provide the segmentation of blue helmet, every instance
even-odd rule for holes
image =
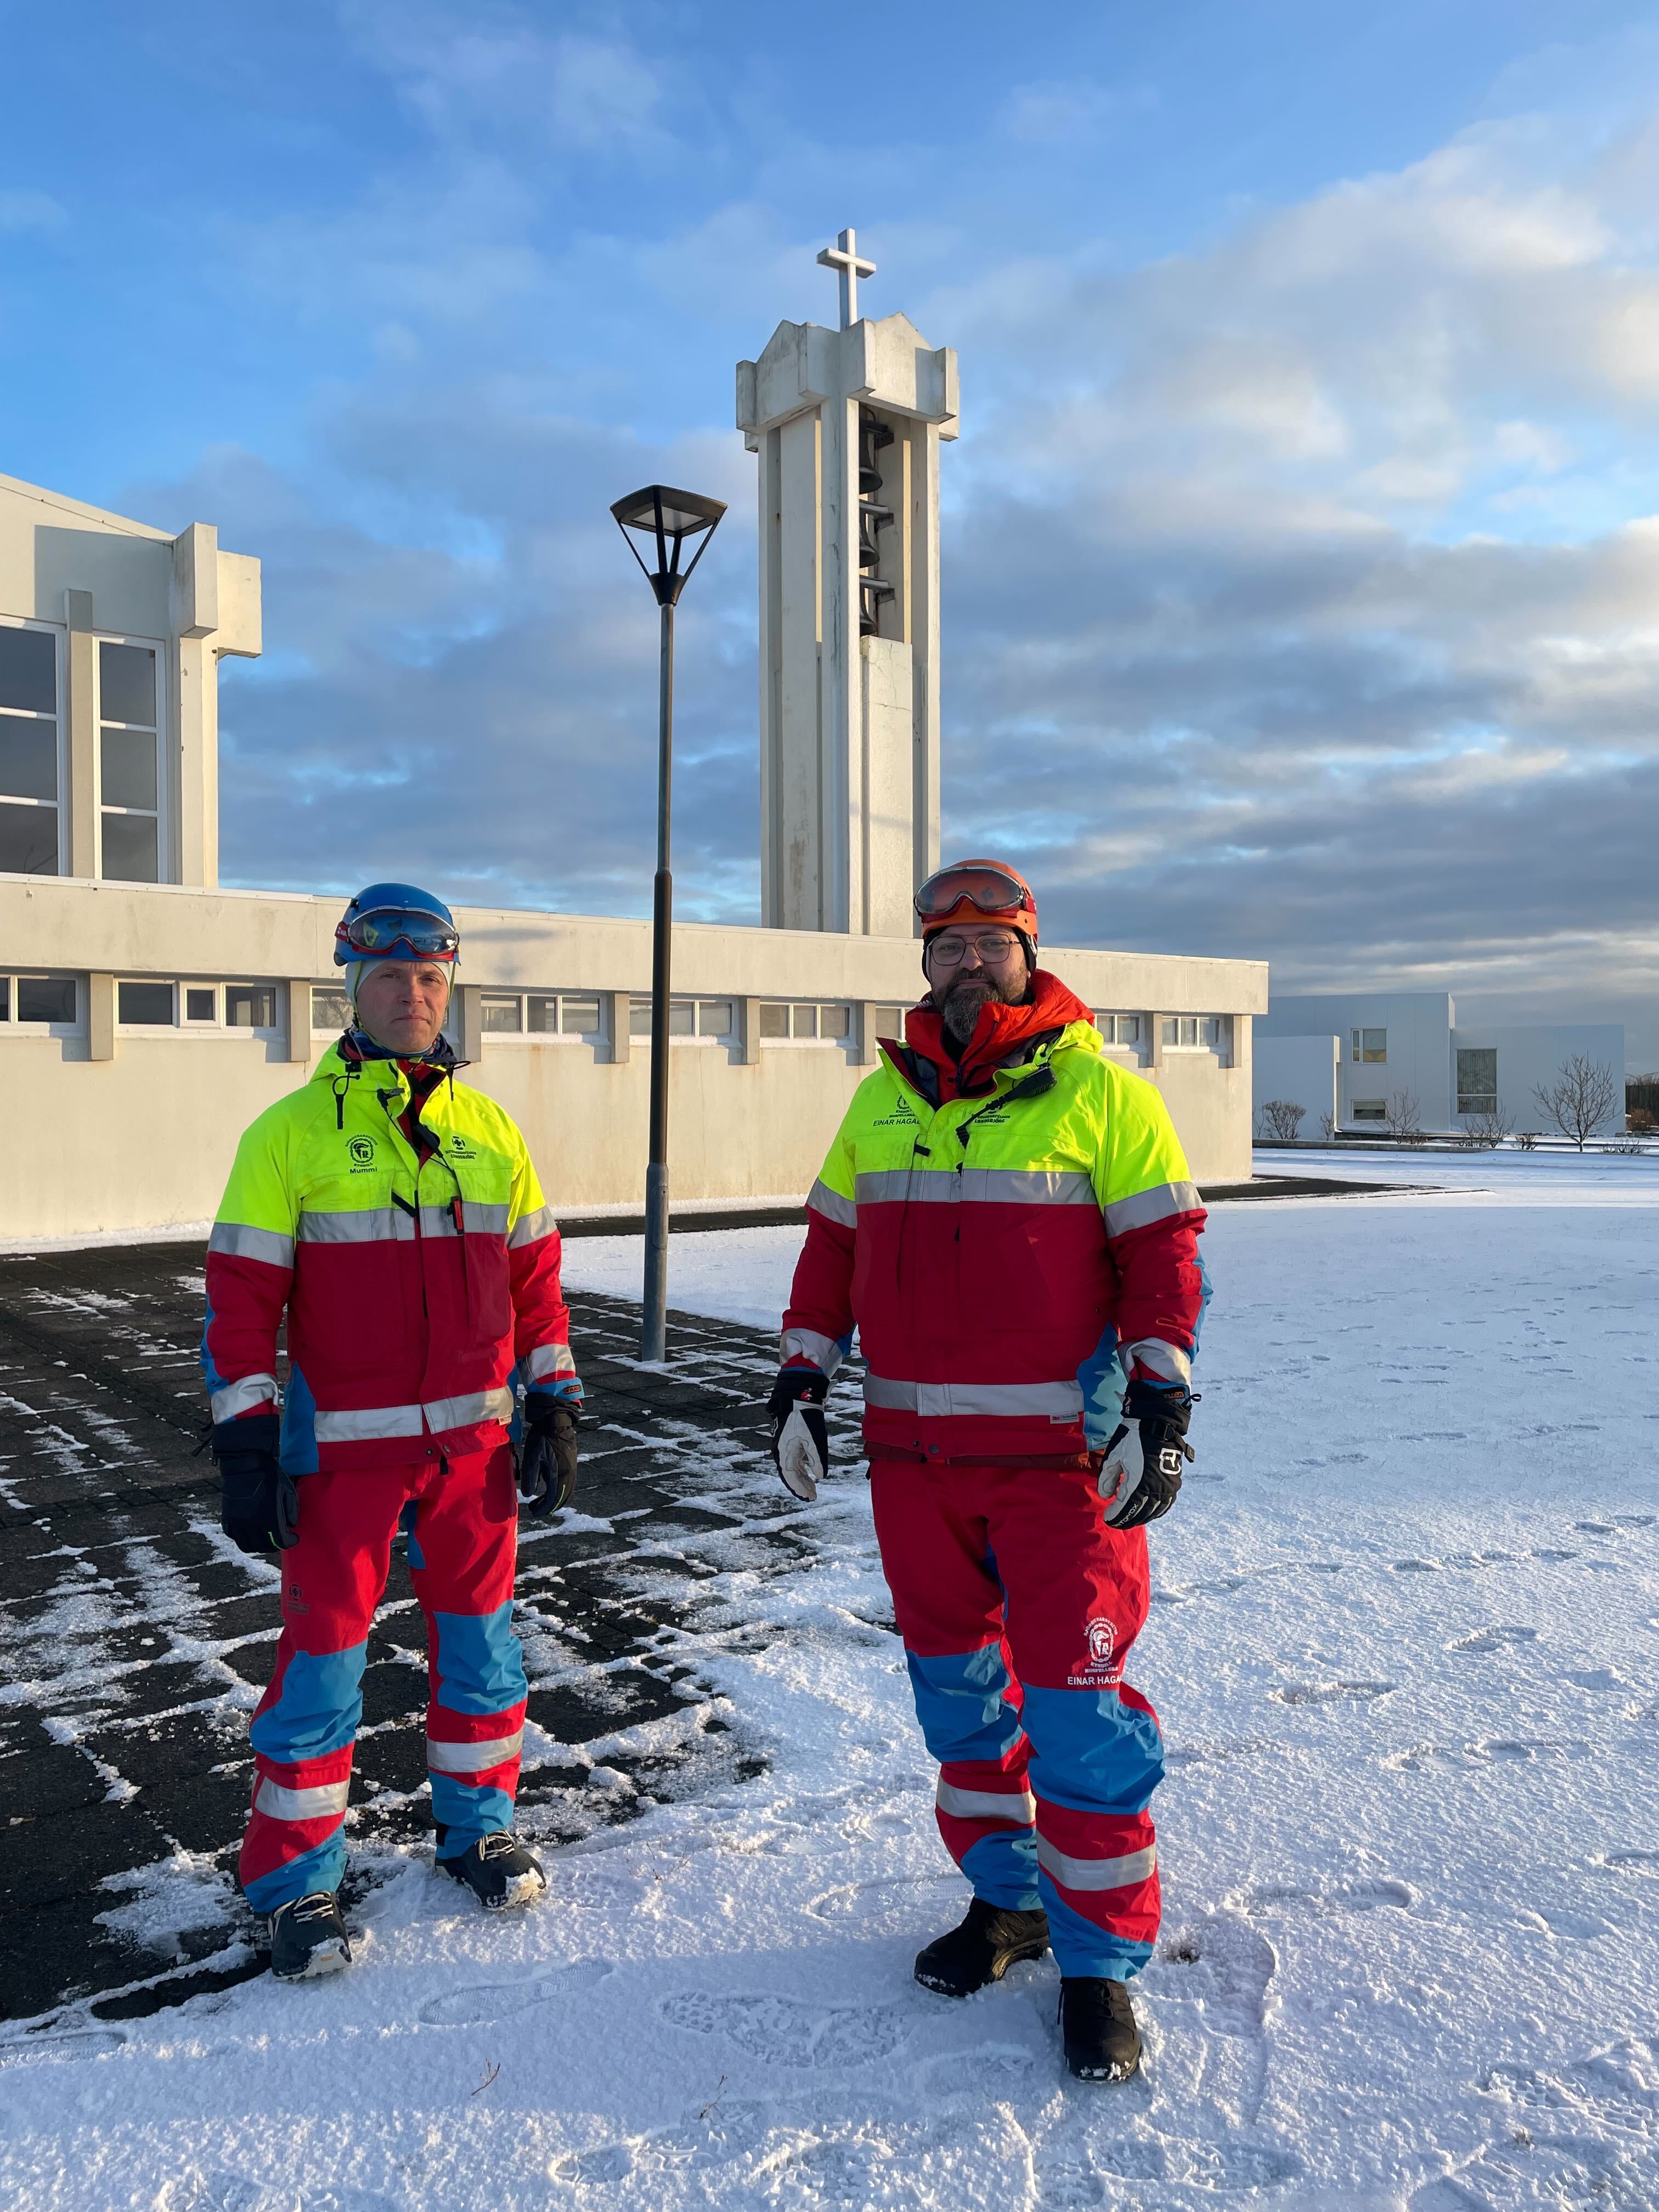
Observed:
[[[380,883],[368,886],[350,901],[336,930],[335,965],[361,967],[382,959],[431,960],[451,965],[459,951],[459,933],[448,906],[430,893],[404,883]]]

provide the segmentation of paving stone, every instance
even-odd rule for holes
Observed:
[[[174,1243],[0,1258],[0,1679],[19,1701],[0,1707],[0,1843],[9,1949],[0,2016],[28,2020],[81,2000],[104,2018],[131,2018],[260,1971],[253,1923],[229,1881],[252,1778],[246,1720],[269,1676],[280,1623],[271,1565],[227,1553],[217,1534],[217,1484],[210,1462],[196,1455],[206,1420],[195,1359],[203,1311],[202,1250]],[[635,1790],[589,1786],[587,1745],[708,1699],[693,1660],[656,1649],[661,1631],[695,1629],[715,1568],[785,1572],[811,1547],[805,1531],[768,1528],[781,1504],[763,1458],[775,1339],[697,1316],[671,1315],[667,1371],[639,1367],[637,1306],[584,1295],[573,1310],[573,1344],[588,1393],[579,1511],[611,1530],[521,1524],[520,1596],[533,1723],[554,1741],[546,1762],[526,1769],[520,1801],[526,1833],[550,1844],[636,1815],[645,1797],[692,1795],[764,1771],[757,1747],[707,1713],[672,1752],[607,1750],[603,1764],[633,1778]],[[347,1832],[355,1856],[346,1895],[384,1875],[386,1849],[422,1849],[431,1823],[424,1763],[425,1636],[400,1540],[369,1643],[364,1718]],[[102,1919],[136,1893],[146,1898],[143,1941]],[[191,1894],[180,1928],[167,1925],[169,1882]],[[843,1440],[853,1434],[851,1391],[831,1422]]]

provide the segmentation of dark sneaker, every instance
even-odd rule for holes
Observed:
[[[1108,1978],[1067,1978],[1061,1980],[1059,2016],[1066,2062],[1073,2076],[1084,2081],[1119,2081],[1129,2079],[1139,2069],[1141,2041],[1126,1983]]]
[[[316,1892],[280,1906],[270,1915],[271,1972],[275,1978],[290,1982],[319,1977],[344,1967],[351,1962],[352,1954],[335,1893]]]
[[[456,1880],[469,1887],[486,1909],[501,1910],[532,1904],[544,1894],[548,1886],[539,1861],[521,1845],[509,1831],[498,1831],[477,1840],[459,1856],[441,1857],[435,1863]]]
[[[1048,1928],[1045,1911],[1002,1908],[975,1897],[962,1923],[921,1951],[915,1962],[915,1978],[924,1986],[952,1997],[963,1997],[1002,1978],[1008,1966],[1018,1960],[1039,1959],[1048,1948]]]

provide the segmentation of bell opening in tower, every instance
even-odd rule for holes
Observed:
[[[883,533],[893,532],[898,520],[898,508],[887,495],[883,454],[894,453],[897,443],[894,429],[867,406],[860,406],[858,428],[859,622],[860,637],[898,635],[896,583],[881,574],[884,551],[892,550],[892,540],[884,548]]]

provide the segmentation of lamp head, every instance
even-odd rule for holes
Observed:
[[[674,605],[726,510],[725,502],[657,483],[647,486],[613,503],[611,510],[630,548],[652,587],[659,605]],[[694,540],[702,540],[683,571],[680,565],[683,548]],[[655,559],[655,568],[647,566],[635,539],[641,540]]]

